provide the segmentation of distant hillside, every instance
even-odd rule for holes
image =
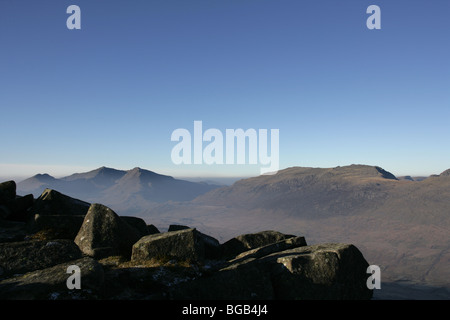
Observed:
[[[385,281],[411,281],[428,285],[432,284],[448,286],[450,255],[450,170],[420,181],[400,180],[390,173],[378,167],[359,165],[331,168],[306,168],[296,167],[280,170],[276,175],[262,176],[238,181],[230,186],[212,190],[187,203],[166,203],[148,211],[145,217],[153,221],[157,220],[169,223],[185,218],[190,226],[198,226],[221,239],[225,239],[240,233],[244,230],[254,230],[272,228],[288,233],[305,235],[312,243],[339,241],[353,243],[361,248],[369,263],[381,266]]]
[[[415,181],[422,181],[428,178],[427,176],[402,176],[397,178],[400,180],[404,180]]]
[[[32,194],[37,197],[47,188],[54,189],[77,198],[92,202],[98,202],[110,206],[123,214],[135,214],[153,207],[159,203],[170,201],[187,201],[220,186],[205,183],[193,182],[178,179],[139,168],[135,168],[128,171],[103,167],[84,173],[76,173],[69,176],[57,179],[47,174],[38,174],[17,184],[17,194]]]
[[[195,199],[193,203],[205,203],[209,205],[227,205],[232,203],[234,207],[241,207],[247,209],[263,208],[270,210],[281,210],[285,213],[300,216],[305,215],[311,218],[333,215],[346,215],[378,205],[381,201],[387,197],[388,193],[397,181],[395,176],[381,168],[361,165],[351,165],[353,166],[324,169],[318,168],[306,168],[294,167],[279,171],[276,175],[265,175],[238,181],[231,186],[216,189]]]

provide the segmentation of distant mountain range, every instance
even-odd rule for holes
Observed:
[[[76,173],[69,176],[57,179],[47,174],[39,174],[17,183],[17,194],[32,194],[37,197],[47,188],[54,189],[60,192],[85,201],[105,204],[123,214],[135,214],[153,207],[160,203],[168,201],[187,201],[220,186],[201,182],[192,182],[178,179],[136,167],[128,171],[102,167],[95,170],[83,173]]]
[[[38,197],[45,188],[51,188],[84,201],[102,203],[123,215],[136,215],[163,230],[171,224],[182,224],[194,227],[223,241],[243,233],[273,230],[305,236],[310,244],[328,242],[354,243],[363,253],[369,263],[381,266],[383,281],[390,281],[396,289],[406,283],[418,283],[427,288],[431,286],[445,287],[444,294],[450,298],[450,235],[450,169],[429,177],[397,177],[380,167],[363,165],[351,165],[332,168],[314,168],[294,167],[281,170],[276,175],[266,175],[240,180],[229,186],[181,180],[139,168],[125,171],[102,167],[86,173],[79,173],[58,179],[45,174],[36,175],[17,184],[17,194],[33,194]]]

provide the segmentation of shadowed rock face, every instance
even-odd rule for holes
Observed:
[[[15,181],[5,181],[7,182],[0,183],[0,205],[2,205],[8,202],[9,201],[14,200],[16,196],[16,185]]]
[[[6,182],[0,183],[0,218],[5,219],[11,221],[16,221],[23,222],[29,218],[28,209],[33,205],[34,201],[33,195],[29,194],[23,197],[16,194],[16,185],[15,181],[8,181]]]

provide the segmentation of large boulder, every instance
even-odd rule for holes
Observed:
[[[253,252],[242,256],[216,272],[204,276],[173,289],[171,293],[171,299],[241,299],[245,300],[260,299],[285,299],[290,300],[303,299],[307,300],[328,299],[334,300],[345,299],[371,299],[372,291],[367,288],[366,283],[368,275],[366,272],[368,264],[361,253],[355,246],[348,244],[323,244],[311,246],[303,246],[264,255],[275,250],[273,246],[270,250],[257,253]]]
[[[7,182],[0,183],[0,205],[2,205],[8,202],[9,201],[14,200],[16,196],[16,185],[15,181],[5,181]]]
[[[89,203],[70,197],[59,192],[51,189],[45,189],[43,193],[36,200],[32,210],[34,214],[45,215],[85,215],[89,209],[90,205]]]
[[[142,218],[130,216],[120,216],[120,218],[126,222],[129,225],[138,231],[141,237],[148,235],[149,235],[149,231],[146,223]]]
[[[27,222],[30,218],[32,214],[28,210],[33,206],[34,202],[34,198],[32,194],[29,194],[25,196],[18,196],[13,200],[9,201],[4,205],[2,205],[3,210],[6,214],[6,218],[11,221]]]
[[[223,254],[225,258],[231,258],[245,251],[275,243],[285,239],[295,237],[294,235],[289,235],[274,231],[269,230],[256,233],[240,235],[236,237],[231,239],[224,243],[222,245]]]
[[[23,275],[19,275],[0,281],[0,300],[42,300],[65,299],[97,299],[104,283],[104,272],[102,266],[95,260],[89,257],[85,257],[80,259],[70,261],[47,268],[30,272]],[[68,273],[69,266],[76,266],[80,268],[81,289],[69,289],[67,286],[67,280],[72,274]]]
[[[27,221],[30,216],[28,213],[28,209],[33,206],[34,202],[34,198],[32,194],[27,195],[23,197],[16,195],[16,185],[15,181],[9,181],[0,183],[0,218],[9,220],[14,221],[18,221],[23,222]]]
[[[267,262],[275,263],[272,270],[274,291],[277,299],[299,299],[348,300],[371,299],[373,291],[367,288],[366,282],[369,275],[366,272],[369,265],[361,253],[355,246],[348,244],[338,244],[323,244],[298,248],[281,252],[267,257]]]
[[[45,241],[24,241],[0,244],[0,278],[9,276],[13,274],[19,274],[46,268],[71,260],[81,258],[81,251],[73,241],[62,239],[61,240]]]
[[[137,242],[141,237],[138,231],[122,219],[111,209],[101,204],[92,204],[89,209],[85,217],[82,225],[74,241],[80,248],[84,254],[96,258],[101,258],[114,255],[120,255],[126,257],[130,257],[133,244]]]
[[[214,258],[220,255],[220,245],[217,240],[198,231],[194,228],[181,230],[149,235],[142,238],[133,245],[132,256],[132,260],[136,261],[157,259],[155,260],[162,260],[173,259],[182,261],[201,262],[205,260]]]

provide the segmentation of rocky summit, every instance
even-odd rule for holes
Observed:
[[[221,244],[213,237],[188,226],[172,225],[167,232],[161,232],[154,226],[137,217],[121,216],[105,205],[95,203],[91,204],[47,188],[37,200],[32,196],[21,197],[16,195],[16,185],[13,180],[0,184],[0,300],[57,300],[80,299],[85,300],[108,299],[132,300],[137,299],[160,300],[210,300],[227,299],[232,300],[315,299],[371,299],[372,291],[367,288],[367,269],[369,265],[359,250],[353,244],[331,243],[308,245],[304,237],[270,230],[240,235]]]

